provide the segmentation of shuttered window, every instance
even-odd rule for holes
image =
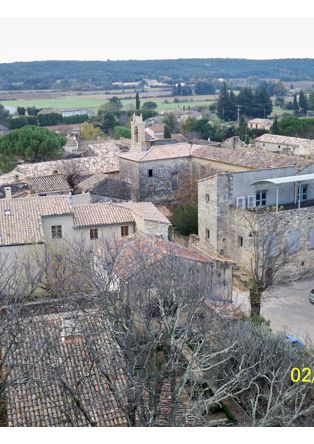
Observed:
[[[288,238],[288,243],[289,251],[290,253],[294,253],[298,250],[299,246],[299,232],[297,229],[293,229],[289,231]]]

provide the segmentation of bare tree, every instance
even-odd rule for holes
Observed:
[[[280,219],[277,213],[257,213],[251,218],[246,218],[245,221],[249,235],[248,237],[250,245],[248,253],[250,258],[249,265],[245,268],[246,284],[249,290],[249,295],[251,310],[251,316],[260,315],[262,296],[264,292],[279,280],[281,272],[291,262],[292,258],[291,250],[298,249],[297,245],[288,245],[286,226],[280,223]]]
[[[10,335],[15,334],[12,351],[7,357],[4,369],[9,369],[5,391],[11,411],[20,402],[19,413],[15,419],[15,425],[52,425],[93,426],[113,425],[144,426],[168,425],[175,426],[196,425],[200,426],[223,425],[213,413],[227,401],[235,400],[241,404],[246,424],[256,426],[309,425],[313,413],[312,390],[310,385],[290,383],[289,372],[292,367],[312,367],[313,361],[312,353],[294,350],[280,335],[275,336],[263,327],[255,326],[249,321],[232,321],[220,318],[208,306],[215,289],[211,265],[179,256],[159,243],[159,249],[144,242],[131,246],[126,242],[97,244],[92,250],[81,243],[74,244],[67,260],[77,273],[68,275],[68,282],[77,298],[62,299],[62,309],[48,315],[42,302],[34,313],[19,314],[16,320],[23,328],[14,327],[1,337],[3,348],[8,347]],[[35,397],[37,406],[32,416],[24,397],[30,394]]]

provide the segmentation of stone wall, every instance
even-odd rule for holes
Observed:
[[[278,281],[293,280],[306,276],[312,276],[314,272],[314,206],[305,208],[259,214],[250,211],[233,208],[230,211],[230,218],[232,222],[230,233],[230,248],[228,252],[235,261],[241,270],[249,266],[254,250],[252,234],[250,237],[252,225],[264,237],[266,233],[272,234],[275,239],[275,244],[279,251],[288,251],[287,263],[278,274]],[[288,249],[289,239],[293,230],[297,230],[297,234],[298,239],[295,246],[296,251],[294,252]],[[239,236],[243,237],[243,245],[239,247]]]
[[[139,196],[139,200],[144,201],[150,201],[154,203],[170,203],[176,205],[178,205],[191,200],[191,184],[192,180],[191,173],[191,162],[189,158],[176,158],[174,159],[166,159],[140,163],[139,180],[140,191]],[[149,174],[149,170],[152,170],[151,177]]]
[[[136,201],[140,201],[140,193],[139,170],[140,164],[136,162],[125,160],[127,159],[120,158],[120,180],[129,183],[131,186],[131,200]]]
[[[116,200],[131,200],[131,184],[127,182],[118,179],[114,179],[107,177],[102,181],[94,186],[90,191],[91,195],[102,196],[107,197]]]

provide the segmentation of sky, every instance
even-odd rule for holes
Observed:
[[[314,26],[314,18],[280,18],[238,17],[202,18],[192,17],[162,18],[126,17],[106,18],[78,17],[64,18],[14,17],[8,18],[0,17],[0,63],[19,61],[48,60],[103,60],[201,58],[211,57],[261,59],[284,58],[314,58],[313,32]]]

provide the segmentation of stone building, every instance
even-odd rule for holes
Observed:
[[[269,130],[270,130],[271,127],[273,123],[273,120],[269,119],[257,118],[255,118],[248,121],[248,128],[250,129]]]
[[[183,143],[154,146],[146,151],[135,151],[120,154],[120,180],[127,182],[131,185],[131,199],[135,201],[149,201],[157,203],[176,205],[188,201],[197,201],[197,180],[214,175],[221,172],[255,170],[261,168],[272,168],[290,166],[301,168],[312,161],[295,156],[280,155],[265,151],[262,157],[259,149],[246,147],[224,148],[209,144],[203,145]]]
[[[259,148],[276,153],[280,153],[294,155],[309,156],[313,156],[314,152],[314,141],[309,139],[276,135],[270,134],[265,134],[256,138],[254,141],[255,147]]]
[[[207,250],[230,256],[241,269],[249,266],[253,252],[253,234],[264,231],[266,226],[270,236],[274,236],[274,243],[281,246],[286,245],[290,255],[281,277],[294,279],[314,272],[314,165],[309,165],[301,170],[290,167],[220,174],[198,181],[198,217],[200,245]]]
[[[131,141],[132,141],[130,150],[135,151],[139,151],[147,149],[146,143],[145,132],[145,123],[142,118],[142,115],[138,115],[140,116],[134,114],[131,123]]]
[[[84,203],[76,202],[76,196],[69,196],[58,195],[11,199],[8,193],[6,198],[0,200],[0,254],[5,254],[14,259],[17,257],[22,258],[30,255],[32,251],[43,251],[44,245],[48,244],[57,246],[63,245],[63,241],[71,243],[82,242],[88,246],[94,246],[98,241],[117,240],[127,237],[139,231],[145,233],[158,236],[158,238],[168,239],[168,232],[171,224],[167,218],[151,203],[134,204],[133,202],[118,205],[111,203]]]

